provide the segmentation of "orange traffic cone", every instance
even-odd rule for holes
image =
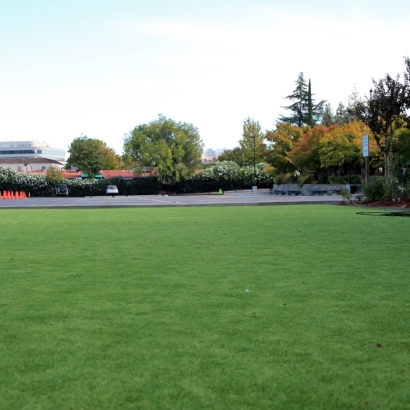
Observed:
[[[23,199],[27,198],[26,197],[25,192],[23,191],[20,192],[20,197]]]
[[[10,199],[10,195],[9,191],[5,191],[5,199],[8,199],[6,200]]]
[[[16,191],[15,194],[15,199],[20,199],[19,191]]]

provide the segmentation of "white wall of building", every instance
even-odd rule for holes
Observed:
[[[0,158],[17,158],[21,157],[34,158],[47,158],[55,160],[65,162],[65,150],[61,148],[56,148],[52,146],[49,142],[33,141],[0,141]]]

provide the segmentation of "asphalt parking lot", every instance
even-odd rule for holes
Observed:
[[[8,200],[0,199],[0,209],[21,208],[34,208],[38,209],[45,208],[105,208],[138,207],[205,206],[248,206],[306,204],[336,204],[340,203],[342,199],[340,195],[330,196],[302,196],[274,195],[270,194],[268,190],[261,190],[256,193],[249,191],[226,192],[224,195],[210,194],[179,195],[167,196],[145,195],[127,196],[121,195],[113,197],[109,196],[77,197],[36,197],[24,199],[20,199]]]

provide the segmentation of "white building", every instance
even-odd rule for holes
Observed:
[[[47,142],[33,141],[8,141],[4,142],[0,142],[0,158],[46,158],[52,160],[54,160],[65,163],[65,150],[60,148],[54,148],[51,144]]]
[[[0,167],[8,167],[13,169],[18,172],[26,172],[41,171],[46,172],[50,167],[54,167],[60,170],[65,166],[58,161],[46,158],[0,158]]]

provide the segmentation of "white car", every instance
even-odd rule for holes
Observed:
[[[106,189],[106,194],[108,195],[112,195],[114,198],[114,196],[119,194],[119,193],[118,189],[116,185],[108,185]]]

